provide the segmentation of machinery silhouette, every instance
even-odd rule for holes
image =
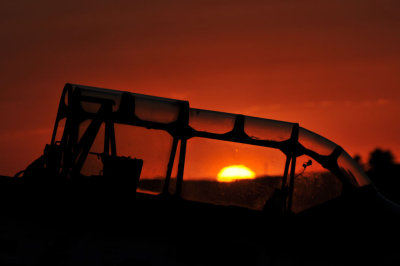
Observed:
[[[2,202],[13,197],[13,202],[3,205],[3,234],[10,239],[18,239],[18,227],[11,230],[7,223],[26,223],[30,229],[17,242],[19,246],[36,244],[39,256],[32,256],[21,247],[17,253],[3,252],[0,257],[5,263],[44,264],[96,264],[103,265],[134,264],[167,265],[216,264],[277,265],[312,262],[348,264],[385,261],[393,264],[400,262],[396,255],[397,245],[389,240],[398,236],[399,208],[381,195],[357,163],[338,145],[294,123],[192,108],[184,101],[66,83],[62,94],[50,144],[46,145],[43,155],[13,178],[2,177]],[[239,160],[258,170],[256,178],[225,183],[217,182],[214,171]],[[31,236],[33,231],[42,232],[40,236]],[[371,251],[367,256],[359,256],[360,252]],[[378,219],[374,226],[369,223]]]

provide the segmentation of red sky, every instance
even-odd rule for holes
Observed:
[[[332,1],[328,0],[304,1],[72,1],[62,4],[57,1],[2,0],[0,4],[0,83],[0,174],[12,175],[23,168],[42,153],[45,144],[49,142],[62,88],[68,82],[188,100],[193,107],[245,114],[299,123],[304,127],[320,134],[339,144],[351,154],[361,153],[365,161],[369,152],[376,147],[392,150],[398,160],[400,152],[400,1]]]

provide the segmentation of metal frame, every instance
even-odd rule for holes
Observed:
[[[151,121],[143,120],[135,115],[135,98],[142,95],[126,92],[121,92],[121,99],[119,109],[113,113],[112,108],[113,102],[94,97],[81,96],[81,90],[86,86],[66,84],[62,93],[53,133],[51,140],[51,145],[56,145],[55,140],[60,120],[66,118],[65,126],[60,145],[62,146],[63,154],[60,172],[62,177],[76,177],[80,171],[101,124],[104,122],[106,127],[104,151],[116,155],[117,153],[115,141],[114,123],[118,123],[167,131],[173,139],[163,190],[163,194],[168,194],[172,172],[179,142],[180,142],[178,171],[175,195],[180,196],[182,187],[185,164],[187,142],[190,138],[199,137],[267,147],[281,150],[286,156],[286,160],[281,189],[285,198],[282,208],[283,213],[290,211],[292,204],[295,174],[296,158],[302,155],[307,155],[318,161],[321,165],[334,173],[342,181],[344,190],[352,186],[340,171],[337,161],[343,150],[339,145],[329,156],[324,156],[306,148],[299,143],[299,124],[293,123],[291,137],[283,141],[276,141],[255,139],[248,136],[244,129],[245,116],[239,114],[235,115],[235,122],[232,130],[223,134],[219,134],[196,130],[189,126],[189,114],[190,110],[188,101],[175,101],[179,106],[179,115],[177,120],[168,124]],[[81,100],[102,104],[99,110],[96,114],[85,112],[80,104]],[[91,123],[79,142],[78,135],[79,124],[86,119],[92,119]]]

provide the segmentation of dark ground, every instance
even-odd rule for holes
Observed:
[[[400,226],[399,207],[382,197],[376,188],[387,198],[399,203],[399,167],[387,152],[380,150],[370,159],[368,173],[375,185],[358,190],[350,195],[333,200],[294,216],[277,216],[267,212],[250,210],[243,208],[195,202],[169,196],[148,195],[140,193],[132,194],[127,187],[104,183],[66,184],[25,184],[8,177],[0,177],[0,265],[400,265]],[[200,186],[199,182],[185,184],[187,191]],[[199,189],[196,197],[201,197],[206,189]],[[243,183],[237,183],[239,189],[243,189]],[[214,192],[221,192],[220,184]]]
[[[385,209],[388,205],[380,203],[381,199],[373,188],[368,188],[350,197],[332,201],[296,216],[280,217],[240,208],[197,203],[175,198],[141,194],[132,195],[127,190],[103,184],[77,186],[69,184],[50,187],[18,184],[7,178],[2,178],[1,194],[2,210],[0,224],[0,264],[5,265],[359,265],[363,264],[384,265],[400,265],[399,244],[393,241],[398,239],[399,234],[397,217]]]

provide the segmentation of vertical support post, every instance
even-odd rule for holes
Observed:
[[[59,121],[63,118],[67,116],[68,116],[68,106],[66,106],[65,101],[65,97],[70,97],[71,93],[71,86],[70,84],[66,84],[64,88],[61,96],[57,113],[56,119],[50,144],[53,145],[55,144],[55,140],[58,128]],[[68,103],[70,102],[68,98]]]
[[[279,201],[279,209],[281,213],[285,213],[287,205],[286,206],[288,191],[288,182],[287,182],[289,171],[290,164],[292,156],[288,155],[286,155],[286,160],[284,172],[282,181],[281,190],[281,197],[282,197]]]
[[[286,154],[286,159],[284,172],[283,177],[281,189],[283,191],[287,185],[287,181],[289,169],[291,160],[291,156],[287,155]]]
[[[173,144],[172,144],[170,156],[167,170],[166,177],[163,190],[163,194],[168,194],[170,183],[171,176],[175,158],[179,139],[175,137],[173,139]]]
[[[177,123],[177,130],[173,133],[174,137],[180,139],[181,142],[180,147],[179,159],[178,168],[176,188],[175,195],[180,196],[182,190],[183,178],[185,163],[187,140],[190,136],[191,138],[189,128],[189,103],[183,100],[180,104],[180,110],[179,117]]]
[[[64,132],[62,138],[62,143],[64,152],[61,172],[61,176],[65,178],[71,177],[72,173],[72,169],[74,165],[74,154],[77,149],[78,141],[79,127],[82,118],[80,116],[81,109],[80,100],[81,92],[80,88],[75,88],[73,91],[71,86],[68,95],[68,112],[65,125]]]
[[[296,163],[298,142],[299,134],[299,125],[295,124],[293,128],[291,139],[292,143],[292,152],[291,157],[292,155],[291,171],[290,175],[289,192],[288,197],[287,210],[285,211],[290,211],[292,205],[295,177]]]
[[[291,169],[290,178],[288,198],[287,211],[290,211],[291,209],[293,197],[294,186],[294,182],[296,165],[296,158],[297,157],[293,156],[291,165]]]
[[[116,156],[116,145],[115,134],[114,123],[111,121],[106,121],[105,126],[104,154],[106,155],[110,155],[110,145],[111,147],[111,154],[112,156]]]
[[[183,178],[185,161],[186,151],[187,139],[185,138],[181,140],[180,152],[178,168],[177,179],[176,191],[175,195],[180,196],[182,190]]]

